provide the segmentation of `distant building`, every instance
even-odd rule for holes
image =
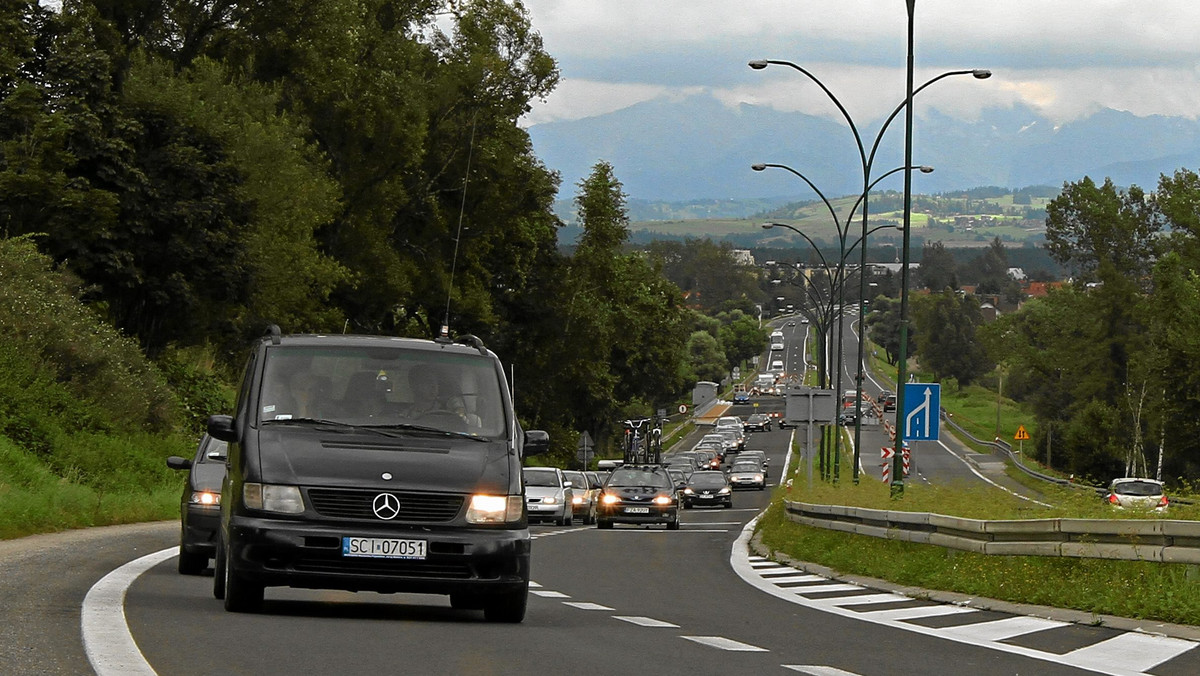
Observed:
[[[756,264],[755,259],[751,251],[747,249],[731,249],[731,255],[735,263],[741,265],[754,267]]]

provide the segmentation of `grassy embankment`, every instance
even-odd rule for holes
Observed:
[[[167,455],[192,455],[197,437],[188,431],[207,408],[224,397],[216,381],[179,354],[169,355],[156,365],[148,361],[134,342],[120,335],[78,300],[72,280],[63,274],[26,239],[0,239],[0,539],[75,528],[160,519],[177,518],[183,477],[165,466]]]
[[[925,545],[888,540],[809,527],[788,520],[781,505],[783,499],[817,503],[936,513],[972,518],[1001,519],[1071,517],[1200,519],[1200,506],[1174,505],[1170,513],[1161,517],[1114,512],[1089,492],[1044,483],[1035,486],[1055,508],[1040,507],[991,487],[931,486],[908,483],[902,500],[892,500],[888,485],[866,479],[856,486],[845,477],[837,486],[817,481],[809,490],[801,468],[795,467],[791,490],[776,489],[776,500],[758,524],[764,545],[791,558],[827,566],[841,573],[868,576],[900,584],[949,591],[1009,601],[1074,609],[1086,612],[1200,625],[1200,567],[1192,565],[1025,556],[989,556]],[[987,439],[996,435],[996,392],[971,386],[960,392],[943,392],[943,405],[975,436]],[[1029,426],[1028,418],[1013,401],[1000,401],[1000,434],[1009,439],[1020,423]],[[887,373],[892,367],[876,363],[871,366],[876,373]]]

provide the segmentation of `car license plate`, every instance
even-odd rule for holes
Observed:
[[[383,558],[425,560],[427,551],[427,542],[423,540],[415,540],[380,538],[342,537],[342,555],[347,557]]]
[[[641,514],[649,514],[649,507],[626,507],[625,510],[626,513]]]
[[[699,497],[702,499],[712,499],[714,496],[710,494],[701,494]]]

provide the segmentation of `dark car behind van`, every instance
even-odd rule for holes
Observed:
[[[229,443],[228,471],[221,498],[221,518],[215,562],[214,594],[231,611],[258,610],[268,586],[365,591],[446,594],[455,608],[482,609],[490,621],[521,622],[525,616],[530,568],[530,541],[521,474],[521,458],[547,450],[548,438],[543,431],[521,431],[500,360],[472,336],[462,343],[385,337],[330,335],[281,335],[276,327],[255,344],[247,361],[233,416],[212,416],[208,433]]]

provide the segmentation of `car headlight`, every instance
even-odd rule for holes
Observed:
[[[690,487],[686,487],[683,491],[684,494],[689,495],[693,495],[694,493],[693,489]]]
[[[289,514],[296,514],[303,513],[305,509],[304,502],[299,488],[295,486],[277,485],[254,483],[245,483],[243,489],[243,499],[247,507],[258,510]]]
[[[764,481],[764,478],[762,474],[757,474],[755,475],[754,476],[754,481],[760,482]]]
[[[558,500],[557,496],[549,496],[542,499],[542,504],[557,504]]]
[[[575,505],[579,505],[583,504],[585,500],[583,496],[574,496],[571,502]]]
[[[605,493],[600,500],[604,504],[608,504],[610,505],[619,502],[619,498],[617,495]]]
[[[189,504],[205,507],[219,507],[220,503],[220,493],[211,491],[192,491],[189,498]]]
[[[720,494],[729,494],[731,491],[730,487],[727,486],[722,488],[717,492]]]
[[[493,524],[520,521],[524,503],[521,495],[500,496],[496,495],[472,495],[466,515],[467,522],[473,524]]]
[[[672,504],[673,500],[672,496],[666,495],[659,495],[654,498],[654,503],[658,505],[667,505]]]

